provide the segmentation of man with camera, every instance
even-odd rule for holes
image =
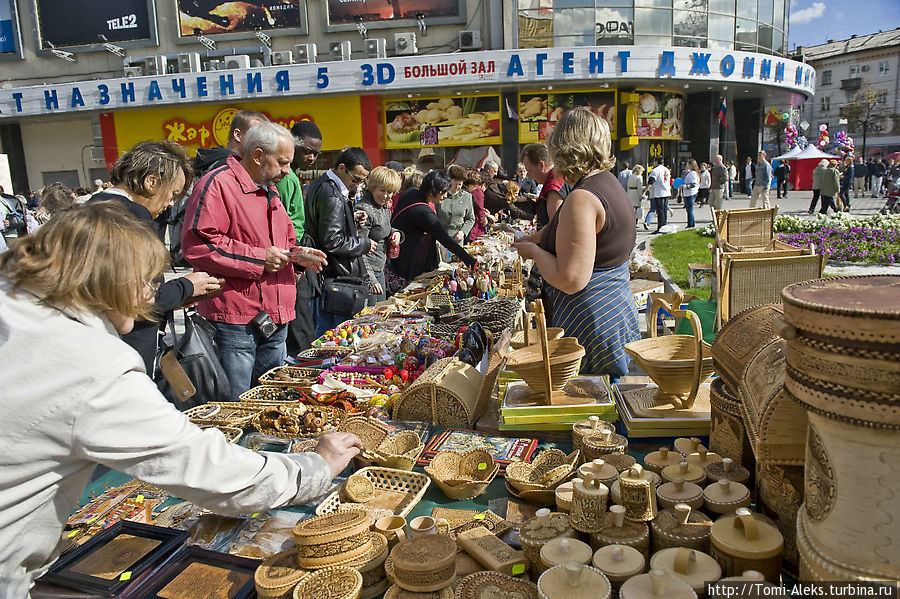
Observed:
[[[275,123],[265,122],[254,126],[244,135],[243,158],[228,157],[224,165],[210,171],[196,183],[187,205],[182,236],[184,257],[196,268],[226,279],[220,296],[199,302],[197,311],[215,325],[221,361],[227,374],[234,398],[247,391],[261,374],[283,363],[287,325],[295,316],[294,306],[296,293],[294,265],[319,271],[326,262],[324,254],[318,250],[298,246],[294,227],[274,187],[289,172],[296,142],[288,130]]]

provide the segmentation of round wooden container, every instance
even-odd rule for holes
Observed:
[[[724,575],[733,576],[748,570],[754,570],[762,573],[767,581],[776,584],[781,580],[781,553],[784,545],[783,538],[777,528],[756,517],[749,509],[739,508],[736,513],[721,517],[712,526],[710,537],[712,545],[712,555],[716,558],[723,570]]]
[[[320,568],[360,557],[368,553],[372,547],[369,518],[366,512],[358,510],[342,512],[335,512],[318,516],[299,522],[292,530],[297,550],[298,562],[301,567],[308,569]]]
[[[415,537],[401,542],[392,549],[390,554],[393,572],[394,584],[410,591],[423,592],[436,591],[449,586],[453,583],[456,573],[455,564],[456,544],[449,536],[434,534]]]
[[[684,581],[661,570],[656,569],[646,574],[636,575],[623,583],[619,590],[619,599],[697,599],[697,595],[690,585]]]
[[[581,445],[584,461],[591,461],[598,458],[603,458],[606,454],[618,453],[623,454],[627,451],[628,443],[626,438],[608,428],[598,432],[590,432],[585,434],[581,440]]]
[[[605,455],[603,459],[608,464],[614,467],[620,474],[628,469],[636,463],[636,460],[632,456],[625,453],[611,453]]]
[[[388,555],[389,547],[386,536],[378,532],[372,531],[372,549],[363,556],[335,565],[343,565],[357,569],[363,577],[363,596],[367,595],[367,590],[383,585],[386,580],[385,574],[384,563]]]
[[[689,464],[697,466],[704,469],[710,465],[722,461],[723,457],[714,452],[709,452],[705,447],[700,446],[697,452],[688,455],[685,459]]]
[[[609,599],[611,592],[611,584],[602,572],[592,567],[573,563],[568,563],[551,568],[543,573],[539,578],[537,584],[540,599]]]
[[[620,545],[610,545],[599,549],[595,552],[591,564],[606,575],[611,584],[613,597],[617,597],[621,586],[626,580],[643,572],[646,565],[646,561],[641,553],[632,547]]]
[[[460,580],[456,587],[456,599],[494,599],[498,597],[509,597],[517,599],[538,599],[538,593],[536,584],[518,577],[512,577],[501,573],[490,571],[483,571],[471,574]]]
[[[745,484],[749,482],[750,473],[744,466],[737,464],[730,458],[725,457],[721,462],[716,462],[709,465],[705,468],[705,473],[710,485],[722,479],[727,479],[734,482]]]
[[[647,455],[644,460],[644,465],[645,469],[661,475],[663,468],[672,465],[677,464],[684,458],[681,454],[666,447],[660,447],[658,451],[652,452]]]
[[[611,425],[602,421],[596,416],[590,416],[589,418],[581,420],[573,424],[572,434],[573,440],[573,448],[577,450],[581,450],[581,461],[591,461],[585,460],[582,441],[585,435],[595,434],[607,429],[612,430]]]
[[[431,592],[420,593],[406,590],[396,585],[391,585],[384,594],[384,599],[456,599],[456,595],[454,591],[448,587],[437,591]]]
[[[693,590],[700,596],[705,595],[705,586],[707,582],[715,582],[721,578],[722,570],[717,561],[706,553],[682,547],[665,549],[654,554],[650,561],[650,568],[662,570],[669,574],[679,578],[690,585]]]
[[[573,493],[572,506],[569,516],[570,523],[573,528],[582,532],[593,532],[602,527],[603,517],[608,503],[609,489],[596,478],[589,474],[587,478],[573,485]]]
[[[736,395],[740,378],[747,360],[763,342],[780,335],[781,319],[783,309],[781,304],[763,304],[743,311],[729,319],[722,327],[716,336],[711,349],[714,368],[719,377],[729,389],[732,395]]]
[[[528,520],[520,526],[519,537],[522,549],[532,566],[532,573],[539,574],[544,570],[540,558],[541,548],[550,541],[559,537],[576,539],[576,532],[570,525],[568,515],[561,513],[553,513],[547,508],[538,509],[535,517]]]
[[[553,567],[571,562],[575,562],[586,565],[591,562],[593,551],[589,545],[576,539],[568,538],[558,538],[550,541],[543,546],[540,551],[540,559],[542,571]]]
[[[619,480],[616,480],[610,487],[610,498],[614,504],[623,505],[622,499],[621,486]],[[661,479],[659,475],[654,472],[644,470],[645,475],[650,478],[651,485],[654,490],[658,488],[661,483]]]
[[[693,453],[697,452],[701,444],[701,439],[694,437],[690,438],[677,438],[673,444],[674,449],[684,457]]]
[[[662,479],[666,482],[673,482],[678,479],[693,483],[703,487],[706,482],[706,476],[704,470],[698,466],[690,464],[685,461],[682,461],[677,464],[668,466],[662,470]]]
[[[803,501],[804,489],[804,468],[800,466],[782,466],[763,463],[757,463],[756,479],[756,509],[773,520],[785,539],[784,560],[784,569],[795,577],[798,572],[799,556],[797,545],[797,513]]]
[[[743,419],[741,403],[737,392],[733,393],[728,389],[719,377],[712,381],[710,388],[710,450],[733,460],[738,464],[742,464],[752,475],[755,469],[755,458]]]
[[[633,522],[625,519],[626,507],[619,505],[610,506],[610,511],[604,515],[602,528],[590,535],[590,543],[593,549],[598,549],[604,546],[618,544],[632,547],[639,551],[648,560],[650,543],[649,526],[644,522]]]
[[[713,521],[700,511],[693,510],[686,504],[678,504],[673,508],[668,508],[661,511],[651,523],[652,552],[655,553],[661,550],[676,547],[685,547],[709,553],[710,530]]]
[[[745,485],[725,479],[721,479],[717,482],[709,485],[704,489],[703,494],[705,508],[709,513],[716,514],[728,514],[734,512],[740,508],[745,508],[750,506],[751,502],[751,496],[750,492]]]
[[[627,471],[621,474],[619,480],[622,504],[626,509],[626,518],[633,521],[646,521],[651,520],[655,517],[657,512],[654,473],[644,471],[640,465],[636,464]]]
[[[276,554],[264,560],[255,572],[254,579],[258,597],[262,599],[289,599],[294,588],[309,572],[299,567],[297,561],[297,549],[291,549]]]
[[[758,571],[748,570],[739,575],[720,579],[719,583],[724,583],[730,585],[734,583],[744,583],[748,582],[753,583],[741,596],[750,599],[763,599],[775,596],[780,592],[778,587],[774,584],[766,582],[764,575]]]
[[[658,505],[660,509],[673,508],[679,503],[684,503],[695,509],[700,509],[704,506],[703,490],[700,486],[693,483],[687,483],[679,478],[675,480],[661,485],[656,489]]]
[[[558,511],[567,514],[570,512],[574,493],[574,486],[575,482],[584,480],[580,478],[576,478],[559,485],[554,491],[556,503]]]
[[[293,599],[308,599],[312,597],[319,599],[359,599],[362,586],[362,575],[354,569],[346,566],[332,566],[312,572],[301,580],[293,590]]]
[[[619,478],[619,470],[602,458],[598,458],[585,463],[578,467],[578,476],[583,479],[589,474],[595,477],[602,483],[608,487]]]

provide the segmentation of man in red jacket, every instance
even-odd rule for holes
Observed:
[[[198,311],[215,325],[221,361],[226,372],[235,398],[249,389],[254,381],[268,370],[282,364],[285,354],[286,325],[295,317],[294,307],[296,290],[293,264],[318,270],[325,264],[325,255],[316,249],[296,247],[296,235],[292,222],[278,196],[275,185],[289,171],[294,152],[294,140],[289,131],[277,124],[266,122],[255,125],[245,134],[243,159],[229,156],[224,165],[212,170],[198,181],[187,204],[182,235],[182,246],[185,257],[195,268],[225,279],[222,294],[198,303]]]

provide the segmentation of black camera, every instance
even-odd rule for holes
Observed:
[[[251,323],[264,339],[268,339],[275,334],[279,327],[280,326],[273,322],[270,316],[266,311],[262,310],[250,321]]]

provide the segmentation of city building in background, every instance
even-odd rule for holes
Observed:
[[[785,56],[789,1],[777,0],[363,0],[357,2],[290,0],[223,2],[217,0],[0,0],[0,54],[5,76],[0,86],[0,151],[8,157],[14,188],[19,192],[58,180],[79,187],[105,175],[118,156],[140,140],[168,137],[192,151],[225,143],[230,116],[238,109],[255,109],[288,126],[304,118],[317,122],[326,143],[319,167],[329,164],[329,154],[349,145],[364,147],[376,163],[392,159],[429,167],[455,162],[474,165],[488,156],[498,155],[507,169],[515,167],[522,144],[545,139],[564,110],[586,105],[609,122],[617,155],[632,163],[648,163],[659,155],[674,167],[691,155],[702,162],[718,152],[733,160],[755,155],[761,142],[764,111],[774,105],[795,109],[813,97],[818,75],[811,65]]]
[[[794,57],[810,64],[817,71],[815,99],[801,106],[800,119],[810,124],[809,129],[814,138],[821,124],[826,124],[831,132],[843,130],[855,139],[856,154],[865,156],[884,155],[900,150],[900,28],[894,30],[837,41],[832,40],[817,46],[797,47]]]

